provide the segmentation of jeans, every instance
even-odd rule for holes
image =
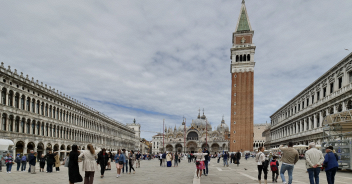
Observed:
[[[205,166],[205,170],[204,168],[203,171],[204,175],[208,175],[208,160],[205,160],[204,162]]]
[[[158,159],[160,160],[160,166],[162,166],[162,159]]]
[[[175,159],[174,162],[174,166],[178,166],[178,160]]]
[[[228,160],[227,159],[223,159],[224,165],[225,167],[225,165],[228,166]]]
[[[21,164],[19,161],[17,164],[17,171],[19,171]]]
[[[25,171],[26,169],[26,161],[22,161],[21,171]]]
[[[288,184],[292,184],[292,175],[294,167],[295,166],[284,164],[282,164],[280,172],[280,177],[281,175],[282,182],[286,182],[284,174],[286,171],[287,169],[288,173],[289,180]]]
[[[11,172],[12,166],[14,164],[6,164],[7,172]]]
[[[128,160],[126,160],[126,162],[123,167],[122,170],[123,174],[124,173],[124,169],[126,169],[126,174],[128,171]]]
[[[53,166],[52,168],[53,164],[47,164],[47,172],[51,173],[53,168]]]
[[[217,163],[221,162],[220,161],[220,158],[219,156]]]
[[[258,180],[261,180],[261,175],[263,170],[264,174],[264,180],[267,180],[267,175],[268,169],[264,167],[262,166],[264,165],[257,165],[258,171]]]
[[[321,168],[319,167],[315,168],[309,168],[308,171],[309,176],[310,184],[319,184],[319,175]],[[315,179],[315,183],[314,181]]]
[[[324,171],[326,172],[326,175],[328,184],[334,184],[335,178],[336,173],[338,169],[338,167],[334,167],[336,168],[333,168],[329,170]]]

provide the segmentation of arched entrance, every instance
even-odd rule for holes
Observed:
[[[40,158],[43,153],[44,155],[44,147],[43,143],[38,143],[37,148],[37,153],[38,157],[36,158]]]
[[[19,153],[23,155],[24,142],[20,141],[19,140],[16,144],[16,153]]]
[[[175,151],[179,153],[181,153],[185,150],[183,150],[183,146],[180,144],[176,144],[175,148],[176,150]]]
[[[57,144],[54,145],[54,150],[52,151],[56,152],[54,151],[59,151],[59,145]]]
[[[173,150],[173,146],[169,144],[167,145],[166,146],[166,151],[172,152]]]
[[[214,143],[213,145],[212,143],[211,150],[213,153],[216,152],[218,153],[219,152],[219,148],[220,146],[216,143]]]
[[[202,148],[203,151],[204,149],[205,148],[209,149],[209,145],[205,143],[203,143]]]
[[[65,152],[66,154],[65,149],[65,145],[61,145],[60,150],[60,157],[61,159],[65,157]]]
[[[192,131],[193,132],[189,132],[187,135],[187,141],[192,140],[198,140],[198,134],[197,133]]]
[[[48,152],[52,150],[52,145],[49,143],[48,142],[46,149],[46,153],[50,153]]]
[[[67,147],[67,151],[70,151],[71,150],[71,146],[69,144]]]
[[[195,153],[197,148],[197,146],[196,142],[192,141],[191,141],[187,143],[186,148],[187,148],[186,151],[188,152]]]
[[[30,153],[30,150],[34,150],[35,146],[36,145],[32,142],[29,142],[27,145],[27,154]]]

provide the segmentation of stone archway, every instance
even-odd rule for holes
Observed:
[[[179,142],[177,145],[176,143],[175,150],[176,152],[181,153],[184,151],[183,148],[183,147]]]
[[[204,150],[204,148],[210,149],[209,148],[209,144],[203,143],[202,146],[202,150]]]
[[[169,144],[167,145],[166,146],[166,151],[171,152],[173,151],[173,146]]]
[[[16,153],[19,153],[23,155],[24,153],[23,149],[24,147],[24,142],[22,141],[18,141],[15,146],[16,146]]]
[[[49,153],[47,152],[52,151],[52,146],[49,142],[46,147],[46,153]]]
[[[197,152],[196,148],[197,150],[197,143],[193,141],[191,141],[187,143],[186,148],[187,148],[186,151],[189,152],[193,153]]]
[[[32,142],[29,142],[27,145],[27,154],[30,153],[31,150],[34,150],[35,146],[36,145]]]
[[[213,153],[217,152],[218,154],[219,150],[219,146],[220,148],[219,144],[215,143],[213,143],[211,147],[211,152]]]
[[[39,144],[38,142],[37,149],[37,153],[38,157],[36,158],[40,158],[43,153],[44,155],[44,144],[40,142]]]
[[[71,150],[71,146],[69,145],[68,145],[66,150],[69,151]]]
[[[54,151],[59,151],[59,146],[60,145],[56,144],[55,143],[53,151],[56,152]]]
[[[65,152],[66,154],[65,150],[65,146],[63,143],[60,148],[60,157],[62,160],[65,156]]]

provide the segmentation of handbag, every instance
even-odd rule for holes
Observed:
[[[197,166],[200,165],[200,161],[196,161],[196,164]]]
[[[64,165],[64,167],[68,167],[69,165],[69,158],[68,156],[65,160]]]
[[[122,161],[117,162],[120,164],[118,165],[123,165],[125,163]]]

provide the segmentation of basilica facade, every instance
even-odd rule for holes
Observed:
[[[87,144],[90,143],[97,149],[103,148],[112,151],[122,148],[138,150],[138,145],[135,143],[140,141],[135,135],[135,130],[122,123],[119,122],[55,89],[50,86],[44,85],[33,78],[29,79],[28,75],[24,76],[22,72],[18,74],[16,69],[12,71],[9,65],[7,70],[1,62],[0,71],[0,84],[1,90],[0,97],[1,101],[0,106],[0,111],[2,119],[0,129],[0,138],[9,139],[13,141],[15,145],[14,154],[19,153],[28,153],[31,149],[40,154],[44,154],[49,150],[58,151],[62,151],[61,156],[67,151],[71,150],[71,146],[74,144],[78,145],[79,149],[85,149]]]
[[[173,130],[170,126],[170,128],[165,128],[164,135],[160,133],[154,136],[152,142],[152,153],[155,154],[159,152],[165,151],[185,153],[192,152],[197,152],[199,148],[203,149],[206,147],[212,153],[223,151],[228,151],[229,137],[229,128],[223,118],[218,126],[213,129],[203,112],[202,117],[199,112],[197,119],[192,120],[192,122],[188,127],[184,119],[182,123],[177,129],[176,125]]]

